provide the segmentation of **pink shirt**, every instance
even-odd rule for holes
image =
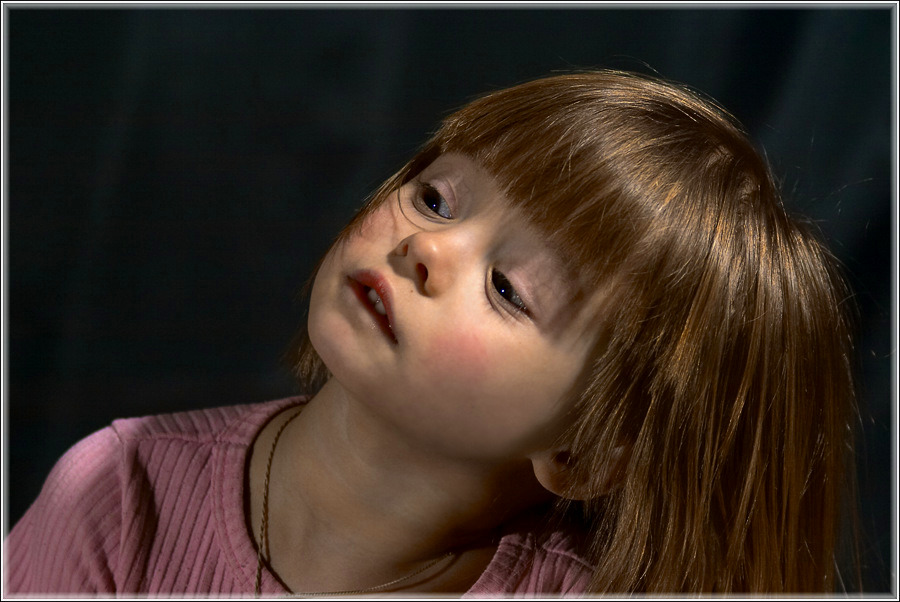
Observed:
[[[5,594],[84,594],[107,593],[253,595],[258,555],[244,516],[245,466],[254,437],[270,417],[290,405],[302,402],[300,397],[271,402],[121,420],[81,441],[62,457],[50,474],[37,500],[12,530],[5,543]],[[589,565],[572,551],[571,539],[563,533],[554,533],[541,544],[528,531],[505,534],[491,563],[466,595],[473,597],[551,593],[582,594],[591,574]],[[269,571],[263,570],[262,589],[267,596],[289,594]]]

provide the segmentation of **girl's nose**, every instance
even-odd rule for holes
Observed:
[[[458,243],[445,232],[419,231],[405,238],[398,244],[393,253],[397,260],[399,273],[413,281],[420,293],[431,296],[440,295],[452,286],[456,276],[459,254]]]

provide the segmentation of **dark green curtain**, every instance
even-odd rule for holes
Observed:
[[[891,508],[892,407],[891,388],[892,178],[892,57],[897,8],[689,9],[333,9],[39,9],[6,5],[8,174],[6,200],[7,366],[4,499],[10,528],[33,500],[54,461],[74,442],[119,417],[266,400],[295,392],[280,358],[305,312],[298,293],[318,258],[367,193],[411,155],[443,115],[480,93],[558,71],[601,66],[657,73],[701,90],[731,109],[764,149],[785,189],[787,205],[815,219],[849,274],[860,310],[858,362],[861,390],[860,498],[866,591],[887,591],[894,585]]]

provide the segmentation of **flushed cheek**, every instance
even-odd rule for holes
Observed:
[[[417,416],[425,425],[422,432],[430,432],[434,445],[449,442],[455,452],[496,458],[526,453],[549,438],[547,427],[553,427],[557,408],[555,400],[563,392],[553,386],[554,376],[544,371],[544,363],[530,361],[530,354],[504,341],[497,341],[487,334],[471,334],[461,331],[433,336],[420,355],[422,362],[416,365],[417,389],[421,395],[417,403],[407,409],[411,416],[424,407],[424,413]],[[423,403],[430,395],[433,403]]]
[[[401,220],[404,219],[399,215],[399,210],[392,197],[387,199],[366,218],[361,225],[358,231],[354,233],[354,237],[367,242],[383,242],[386,234],[397,230]]]
[[[439,334],[431,337],[420,359],[431,378],[449,388],[463,387],[467,389],[480,387],[488,374],[493,358],[484,342],[477,334],[461,329],[451,333]]]

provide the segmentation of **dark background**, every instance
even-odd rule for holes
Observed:
[[[603,66],[657,73],[701,89],[731,110],[764,148],[785,190],[787,205],[815,219],[848,273],[860,309],[858,359],[861,392],[860,497],[866,591],[896,591],[893,474],[892,306],[893,145],[893,58],[896,8],[755,10],[538,9],[200,10],[36,10],[6,6],[8,180],[6,193],[7,373],[5,397],[5,533],[33,500],[53,462],[74,442],[119,417],[267,400],[295,392],[280,358],[306,311],[297,294],[316,261],[364,197],[409,157],[445,115],[480,93],[560,70]]]

